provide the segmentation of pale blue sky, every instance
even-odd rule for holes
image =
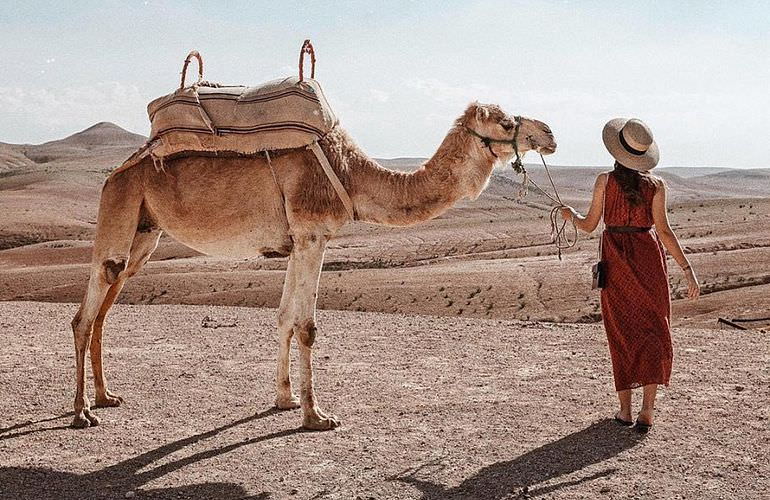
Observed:
[[[592,165],[610,164],[599,137],[602,125],[613,116],[637,116],[650,124],[661,147],[661,165],[770,166],[766,153],[770,124],[770,2],[758,1],[507,1],[271,2],[93,1],[4,2],[0,14],[0,141],[35,143],[58,138],[100,121],[112,121],[132,131],[147,134],[146,102],[176,88],[181,61],[190,49],[198,49],[205,59],[207,80],[247,85],[295,73],[298,50],[303,38],[312,38],[318,57],[317,76],[343,124],[373,157],[431,155],[453,120],[471,100],[498,103],[509,112],[542,119],[553,128],[560,146],[553,163]]]

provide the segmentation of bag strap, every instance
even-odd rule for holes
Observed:
[[[606,197],[611,173],[607,173],[607,176],[604,188],[602,206],[602,215],[600,220],[602,229],[600,235],[600,239],[598,249],[598,260],[601,261],[602,259],[603,242],[604,232],[606,226],[605,222],[606,204]]]

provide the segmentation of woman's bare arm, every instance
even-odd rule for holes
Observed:
[[[602,217],[604,201],[604,195],[608,177],[608,173],[603,173],[596,177],[590,208],[586,216],[582,216],[571,207],[566,206],[562,208],[562,215],[565,220],[573,219],[577,227],[584,232],[590,233],[594,231]]]
[[[692,299],[697,298],[700,292],[700,286],[688,258],[682,249],[679,240],[671,228],[669,223],[667,211],[667,192],[665,184],[661,182],[653,198],[652,209],[653,221],[655,226],[655,230],[664,246],[684,272],[688,281],[688,296]]]

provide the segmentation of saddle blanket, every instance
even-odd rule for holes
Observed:
[[[307,78],[300,82],[296,76],[268,82],[257,87],[227,86],[203,81],[151,101],[147,107],[152,129],[146,146],[135,153],[120,169],[127,168],[149,155],[155,160],[195,153],[231,153],[247,155],[267,151],[307,147],[331,130],[338,122],[318,82]]]

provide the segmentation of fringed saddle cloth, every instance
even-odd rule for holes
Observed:
[[[318,82],[314,80],[315,56],[310,41],[306,40],[300,52],[299,77],[292,77],[271,81],[255,87],[221,85],[203,81],[203,65],[201,56],[195,50],[187,56],[183,68],[180,89],[149,102],[148,111],[152,130],[148,142],[117,169],[128,169],[148,156],[162,169],[164,159],[203,153],[214,154],[254,155],[262,152],[309,147],[314,152],[350,215],[354,216],[349,198],[317,142],[337,125],[338,121],[328,103]],[[192,86],[185,86],[185,73],[193,56],[198,62],[198,80]],[[303,59],[305,52],[311,55],[311,79],[303,76]]]

